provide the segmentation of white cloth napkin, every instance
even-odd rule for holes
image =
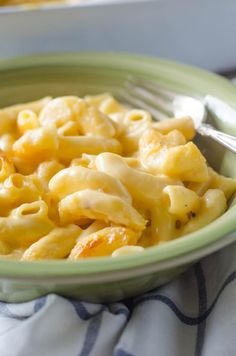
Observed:
[[[236,356],[236,339],[235,335],[236,319],[236,243],[204,259],[195,265],[185,273],[165,286],[140,296],[118,303],[113,303],[105,305],[98,305],[65,298],[53,294],[25,303],[13,304],[0,302],[0,356],[155,356]]]

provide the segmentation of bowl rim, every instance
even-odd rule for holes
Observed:
[[[232,232],[236,230],[236,206],[234,206],[213,222],[201,229],[177,239],[161,245],[147,248],[141,253],[113,258],[109,257],[103,257],[88,259],[81,261],[41,261],[23,262],[8,260],[0,260],[0,276],[7,277],[27,277],[40,276],[51,277],[56,276],[79,276],[111,272],[118,272],[139,267],[144,267],[151,264],[176,259],[206,247],[218,243],[220,249],[219,240]],[[73,65],[86,64],[86,68],[90,65],[97,68],[104,68],[104,64],[105,66],[114,70],[125,68],[131,71],[137,71],[143,76],[149,76],[152,74],[153,81],[161,73],[174,83],[185,80],[191,81],[193,87],[198,85],[203,95],[211,89],[211,94],[216,95],[228,103],[233,106],[236,98],[236,89],[234,85],[227,80],[217,75],[195,67],[168,60],[161,59],[148,56],[138,55],[123,53],[101,52],[64,52],[62,53],[51,53],[17,57],[0,60],[0,75],[7,70],[18,70],[47,65],[64,65],[62,66]],[[231,237],[231,242],[235,241]]]

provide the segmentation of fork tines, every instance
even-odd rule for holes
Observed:
[[[144,79],[129,76],[125,83],[125,89],[122,96],[123,101],[127,103],[132,106],[149,111],[153,117],[153,119],[160,121],[169,117],[173,117],[172,103],[173,99],[177,96],[166,89],[154,83],[148,81]]]

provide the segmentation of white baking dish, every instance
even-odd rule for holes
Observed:
[[[146,54],[172,59],[199,66],[212,70],[223,70],[233,68],[236,64],[236,48],[233,35],[236,31],[236,22],[235,18],[236,0],[219,1],[209,0],[165,0],[155,1],[143,0],[139,1],[109,0],[102,1],[96,0],[90,1],[86,0],[78,4],[64,6],[58,5],[51,7],[28,9],[17,7],[0,9],[0,58],[39,52],[91,50],[96,51],[117,51]]]

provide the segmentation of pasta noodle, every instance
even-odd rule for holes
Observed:
[[[62,223],[75,222],[79,219],[85,217],[92,219],[103,220],[107,222],[109,221],[113,223],[131,227],[135,230],[142,230],[145,226],[145,221],[141,214],[140,214],[128,203],[124,200],[116,196],[90,189],[85,189],[67,196],[59,202],[59,213]]]
[[[56,197],[61,200],[66,196],[75,192],[86,189],[100,190],[106,193],[110,194],[115,195],[125,200],[129,203],[132,203],[131,197],[126,189],[121,182],[117,179],[105,173],[93,170],[83,167],[77,167],[75,166],[62,170],[58,173],[54,175],[49,184],[49,188],[52,193]]]
[[[206,160],[196,145],[191,141],[196,133],[191,117],[171,119],[155,122],[147,111],[125,107],[109,94],[84,97],[66,96],[55,98],[46,97],[37,101],[0,109],[0,257],[25,261],[52,259],[68,259],[74,261],[92,257],[109,256],[113,258],[143,252],[145,248],[173,240],[203,227],[219,217],[227,208],[227,204],[236,190],[236,180],[221,175],[208,166]]]
[[[86,237],[78,242],[73,249],[69,257],[71,260],[75,260],[79,258],[83,258],[101,256],[107,256],[111,255],[114,251],[123,246],[137,243],[138,236],[135,232],[127,228],[121,227],[107,227]]]
[[[67,225],[69,226],[54,229],[47,235],[43,237],[29,247],[24,253],[21,260],[27,261],[31,260],[48,259],[53,259],[64,258],[69,255],[71,250],[74,246],[78,237],[81,233],[81,229],[76,225]]]

